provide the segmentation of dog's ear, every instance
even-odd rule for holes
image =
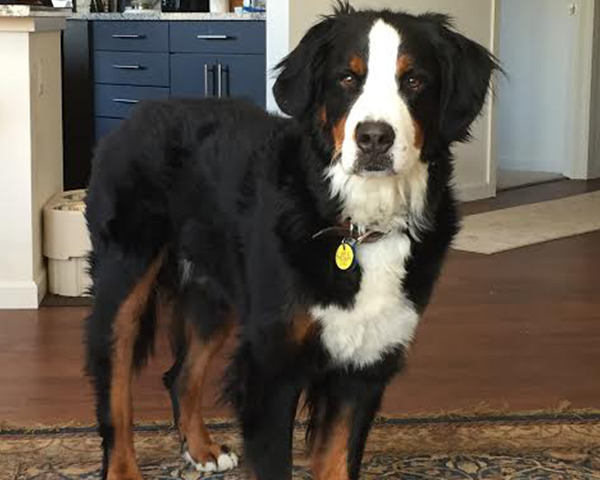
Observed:
[[[468,140],[470,135],[470,127],[483,108],[490,86],[491,75],[497,70],[502,70],[494,57],[486,48],[454,31],[448,18],[440,15],[431,15],[431,19],[438,24],[441,34],[441,41],[438,47],[442,79],[440,101],[440,133],[445,141],[451,142]]]
[[[278,76],[273,88],[274,97],[280,109],[285,113],[296,118],[302,118],[311,105],[315,105],[319,100],[322,87],[322,78],[324,73],[328,43],[331,37],[331,32],[335,21],[335,17],[326,17],[308,31],[294,50],[276,66]]]

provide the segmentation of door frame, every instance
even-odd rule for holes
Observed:
[[[598,82],[600,72],[597,63],[594,58],[594,50],[599,50],[600,18],[600,7],[595,7],[595,0],[576,0],[572,2],[578,7],[576,31],[579,33],[576,39],[576,46],[572,61],[572,74],[570,98],[571,109],[569,121],[570,129],[568,133],[568,153],[571,160],[565,172],[570,179],[588,179],[600,174],[600,161],[596,159],[599,150],[600,138],[594,127],[600,117],[600,96],[598,92],[594,92],[593,85]]]
[[[501,73],[493,79],[492,92],[488,98],[490,112],[488,128],[490,141],[488,143],[487,161],[488,170],[487,174],[488,180],[488,191],[485,196],[481,195],[480,198],[496,197],[497,193],[498,152],[497,143],[498,111],[496,107],[497,101],[495,94],[499,88],[499,84],[503,79]],[[500,14],[501,0],[492,0],[492,8],[493,16],[492,20],[491,43],[492,53],[499,59],[500,35]]]

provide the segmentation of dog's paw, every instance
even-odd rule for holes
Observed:
[[[239,462],[237,455],[229,450],[229,448],[225,446],[219,447],[216,445],[209,450],[212,450],[205,461],[196,461],[187,449],[185,451],[183,455],[184,460],[197,471],[205,473],[219,472],[223,472],[231,470],[237,467]]]
[[[226,449],[222,451],[219,455],[217,459],[217,471],[222,472],[231,470],[237,467],[239,462],[238,457],[235,453],[230,451],[227,447]]]

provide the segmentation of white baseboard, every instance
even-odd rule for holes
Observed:
[[[491,184],[472,184],[468,185],[460,185],[455,187],[458,199],[461,202],[468,202],[487,198],[495,197],[495,190]]]
[[[40,304],[44,297],[47,291],[47,275],[45,270],[40,275],[37,281],[6,281],[0,280],[0,309],[38,309]]]

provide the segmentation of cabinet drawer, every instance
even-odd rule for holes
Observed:
[[[110,52],[108,51],[99,51],[94,54],[94,64],[95,82],[102,83],[154,86],[169,86],[169,55],[165,53]]]
[[[93,50],[131,51],[146,52],[168,52],[168,22],[150,21],[102,21],[93,22]]]
[[[265,26],[263,21],[206,21],[204,22],[170,22],[169,34],[170,38],[170,52],[195,53],[248,53],[265,54]]]
[[[123,120],[122,119],[108,118],[98,117],[94,119],[95,127],[95,140],[97,143],[100,139],[118,127]]]
[[[169,88],[110,85],[95,85],[95,115],[102,117],[124,118],[128,116],[132,108],[138,103],[143,100],[151,100],[164,99],[169,97]]]

